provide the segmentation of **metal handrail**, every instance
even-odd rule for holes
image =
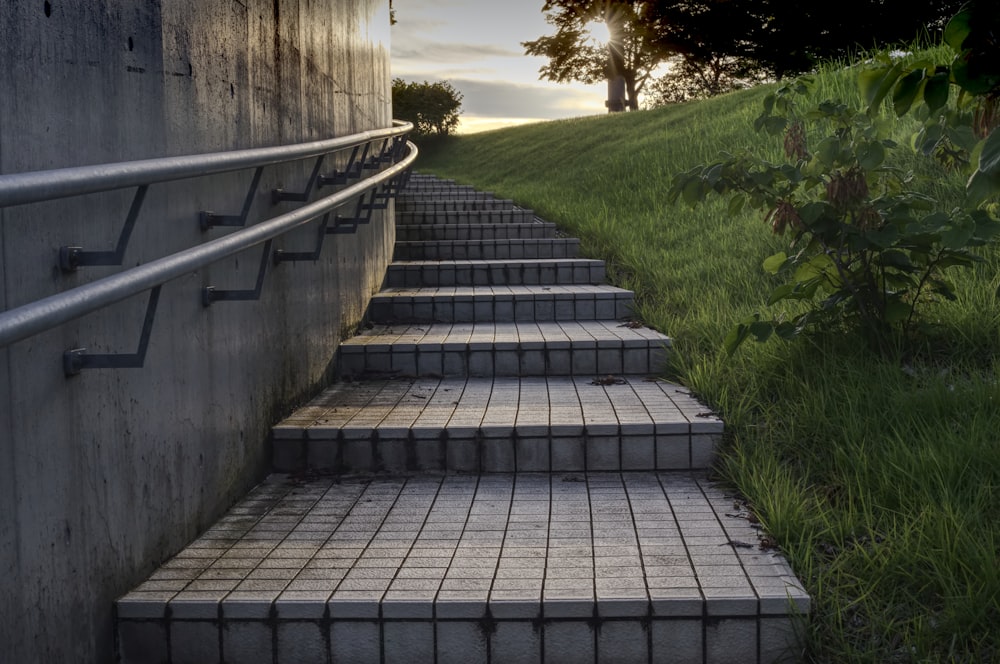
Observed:
[[[417,155],[416,146],[408,142],[409,153],[402,160],[370,177],[290,212],[185,250],[7,311],[0,314],[0,348],[6,346],[159,286],[167,282],[284,234],[341,206],[360,195],[401,175],[410,168]],[[413,126],[407,123],[388,130],[374,131],[342,138],[293,146],[131,162],[104,166],[76,168],[0,177],[0,205],[10,205],[144,184],[152,180],[157,182],[305,158],[391,136],[405,135]],[[7,182],[16,177],[34,192],[31,196],[16,196]],[[72,174],[68,185],[56,185],[46,181],[68,173]],[[97,185],[82,176],[89,169]],[[197,163],[208,169],[195,172]]]
[[[368,131],[343,137],[299,144],[172,157],[157,158],[108,164],[84,166],[6,175],[0,175],[0,208],[130,187],[215,174],[294,161],[355,147],[375,140],[405,135],[412,130],[412,123],[395,121],[392,128]]]

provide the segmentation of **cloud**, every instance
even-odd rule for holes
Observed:
[[[599,114],[604,112],[604,99],[602,86],[594,86],[593,90],[570,86],[532,85],[507,82],[449,78],[449,83],[463,95],[463,114],[473,118],[494,118],[540,120],[555,119],[575,116]],[[430,80],[443,80],[432,76]]]
[[[601,84],[587,87],[566,85],[556,86],[542,84],[532,85],[502,81],[486,81],[439,76],[413,76],[399,75],[404,80],[418,82],[426,80],[432,83],[446,79],[462,96],[462,115],[477,118],[489,117],[513,119],[548,120],[585,115],[596,115],[604,112],[605,89]]]
[[[405,65],[406,61],[416,61],[422,63],[443,63],[466,62],[470,60],[485,59],[497,57],[521,57],[524,53],[497,45],[488,44],[439,43],[418,39],[409,39],[404,41],[399,39],[393,44],[392,53],[394,61]]]
[[[548,121],[541,118],[508,118],[490,117],[470,116],[462,115],[458,131],[459,134],[469,134],[538,122]]]
[[[415,82],[448,80],[463,96],[463,117],[468,119],[468,126],[481,126],[492,118],[505,124],[528,120],[535,121],[604,113],[606,93],[603,85],[560,84],[539,80],[539,70],[547,59],[525,55],[521,42],[552,31],[544,19],[541,0],[395,0],[398,23],[392,30],[392,76]]]

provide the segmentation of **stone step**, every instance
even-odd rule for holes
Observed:
[[[456,180],[449,178],[442,178],[432,174],[422,174],[418,172],[411,174],[408,180],[409,186],[417,184],[445,185],[450,184],[457,184]]]
[[[385,282],[386,287],[426,287],[492,285],[516,285],[597,284],[604,283],[606,276],[604,261],[572,258],[564,259],[496,260],[488,261],[412,261],[391,263],[388,269]]]
[[[469,210],[431,211],[397,210],[395,216],[397,227],[414,225],[467,224],[525,224],[542,223],[536,217],[533,210],[520,209],[491,209]]]
[[[464,192],[471,191],[477,191],[474,186],[461,184],[451,181],[415,180],[411,179],[402,193],[419,192],[441,192],[460,191]]]
[[[419,241],[402,241],[395,243],[394,260],[506,260],[529,259],[570,258],[578,257],[580,241],[576,238],[547,238],[541,239],[491,240]]]
[[[327,662],[390,663],[535,664],[638,662],[769,664],[786,660],[798,650],[799,617],[808,615],[811,603],[785,562],[762,543],[740,500],[698,475],[663,473],[584,473],[309,478],[273,474],[204,534],[116,603],[118,650],[124,662],[238,662],[244,664]]]
[[[511,199],[492,199],[444,200],[414,201],[404,202],[397,199],[396,210],[397,216],[401,212],[426,213],[440,213],[488,210],[492,211],[501,210],[512,210],[516,207]]]
[[[505,223],[447,223],[425,224],[403,224],[396,227],[396,242],[406,242],[425,241],[430,242],[453,241],[491,241],[521,239],[537,239],[556,238],[556,224],[530,221],[526,223],[511,222]]]
[[[481,472],[611,470],[676,470],[709,467],[723,430],[722,422],[679,385],[635,376],[576,377],[533,378],[499,377],[382,379],[335,383],[319,396],[273,428],[273,467],[277,471],[368,472],[430,471]]]
[[[630,317],[633,303],[633,292],[605,285],[576,284],[563,286],[487,286],[420,288],[386,288],[372,298],[369,308],[369,319],[377,323],[420,322],[504,322],[594,320],[621,320]]]
[[[341,343],[337,365],[340,376],[354,378],[378,376],[585,376],[629,374],[638,375],[656,374],[663,370],[669,338],[650,329],[612,321],[567,321],[534,323],[483,323],[375,326]]]
[[[436,192],[428,190],[408,189],[400,193],[396,198],[397,204],[405,206],[414,203],[418,203],[432,201],[468,201],[475,200],[480,201],[491,200],[495,198],[493,194],[489,192],[480,192],[472,190],[457,190],[446,192]]]

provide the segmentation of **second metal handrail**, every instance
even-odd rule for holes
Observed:
[[[0,207],[5,207],[137,186],[159,183],[281,163],[314,157],[348,149],[380,139],[406,135],[412,128],[412,124],[396,121],[391,129],[373,130],[336,138],[299,144],[258,148],[194,155],[167,157],[108,164],[83,166],[0,176]]]

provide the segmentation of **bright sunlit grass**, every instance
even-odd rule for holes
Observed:
[[[726,418],[729,439],[716,470],[746,495],[813,595],[815,608],[808,636],[811,659],[824,662],[1000,662],[1000,462],[1000,305],[995,297],[1000,280],[1000,258],[994,249],[978,270],[953,274],[960,299],[929,310],[926,346],[916,355],[888,359],[871,353],[856,339],[830,333],[786,343],[746,344],[730,359],[722,351],[723,338],[735,322],[761,309],[774,283],[760,268],[761,260],[786,244],[769,233],[757,211],[730,218],[722,201],[691,209],[667,204],[666,193],[673,174],[716,158],[720,152],[752,148],[778,159],[777,144],[751,130],[767,88],[761,87],[702,102],[643,112],[539,124],[457,138],[425,149],[418,168],[512,198],[581,239],[585,254],[607,260],[616,283],[636,291],[642,320],[675,338],[675,351],[665,374],[688,385]],[[856,99],[855,69],[832,67],[820,73],[815,98]],[[962,186],[961,176],[935,170],[934,196],[957,202]],[[938,168],[904,150],[897,165],[910,169]],[[911,121],[897,124],[897,140],[905,145],[914,128]]]

